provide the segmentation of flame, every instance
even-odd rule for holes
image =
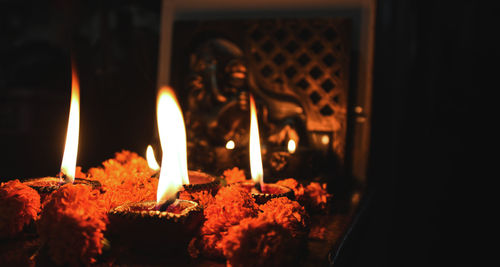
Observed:
[[[161,204],[175,197],[175,196],[182,186],[182,184],[189,184],[187,164],[187,154],[186,133],[183,116],[173,90],[169,87],[164,86],[160,88],[157,101],[157,119],[160,141],[163,153],[161,164],[161,168],[157,192],[157,203]]]
[[[79,131],[80,109],[79,105],[80,99],[80,93],[78,77],[76,73],[76,68],[74,64],[72,64],[72,85],[71,100],[68,124],[65,147],[61,167],[61,172],[65,178],[65,182],[70,183],[74,181],[75,177],[76,163],[78,148]]]
[[[235,148],[235,142],[233,140],[229,140],[226,144],[226,149],[231,150]]]
[[[156,171],[160,169],[160,167],[157,162],[154,153],[154,151],[151,145],[148,145],[146,153],[146,157],[148,165],[150,168]]]
[[[260,142],[256,109],[255,101],[252,94],[250,94],[250,152],[249,150],[250,156],[250,168],[252,180],[257,184],[258,182],[262,187],[263,183],[263,170],[261,154]]]
[[[289,152],[292,154],[296,151],[296,147],[297,147],[295,140],[291,139],[288,142],[287,147]]]

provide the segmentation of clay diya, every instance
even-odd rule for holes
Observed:
[[[259,186],[255,187],[255,183],[251,182],[243,182],[239,184],[249,191],[255,200],[257,204],[263,204],[273,198],[286,197],[292,200],[295,200],[294,192],[290,188],[276,184],[270,183],[261,185],[259,190]]]
[[[177,252],[185,249],[190,241],[198,232],[203,222],[203,210],[196,202],[177,199],[163,210],[159,208],[156,201],[141,202],[124,204],[113,209],[108,213],[110,223],[108,230],[112,244],[122,244],[140,250],[156,250]]]
[[[183,184],[184,191],[190,192],[209,191],[212,195],[216,193],[219,187],[220,181],[215,177],[204,172],[190,170],[188,172],[189,180],[189,184]]]
[[[60,187],[65,184],[64,180],[60,178],[54,177],[44,177],[40,178],[25,179],[25,180],[21,181],[26,185],[34,189],[41,195],[47,195],[56,190]],[[82,184],[90,186],[94,189],[101,190],[101,183],[98,181],[79,178],[75,178],[73,182],[75,184]]]

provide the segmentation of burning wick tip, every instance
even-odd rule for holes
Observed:
[[[70,183],[72,182],[70,178],[65,174],[61,171],[56,177],[60,179],[61,184]]]

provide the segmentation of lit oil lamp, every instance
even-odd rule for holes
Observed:
[[[250,93],[250,139],[249,143],[250,147],[249,151],[250,157],[250,169],[252,180],[252,182],[245,182],[241,184],[249,190],[258,204],[264,203],[273,198],[281,197],[285,196],[291,199],[294,199],[294,194],[292,190],[286,187],[271,183],[265,184],[263,177],[263,171],[258,124],[255,101],[252,95]],[[294,146],[289,143],[289,149],[295,149]]]
[[[79,129],[80,109],[80,92],[78,78],[74,64],[72,64],[72,75],[71,100],[68,124],[65,146],[60,173],[55,177],[48,177],[28,179],[23,180],[23,183],[37,190],[42,195],[42,201],[44,197],[61,186],[66,183],[86,184],[96,189],[100,188],[101,184],[97,181],[79,178],[75,178],[76,174],[76,163],[78,148]]]
[[[157,106],[157,120],[161,146],[163,151],[157,191],[157,200],[124,204],[113,209],[109,212],[111,240],[119,244],[124,243],[139,249],[143,248],[148,250],[161,249],[164,253],[166,248],[173,250],[180,249],[185,251],[188,242],[198,231],[203,219],[203,210],[196,202],[185,200],[177,199],[178,193],[182,188],[184,183],[188,183],[188,177],[185,128],[181,111],[172,89],[168,87],[162,87],[159,92]]]

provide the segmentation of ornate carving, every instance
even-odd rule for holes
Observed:
[[[288,160],[296,156],[291,154],[284,157],[282,152],[287,152],[287,143],[291,138],[298,144],[299,154],[301,148],[324,151],[333,151],[337,159],[344,160],[346,130],[348,50],[346,21],[338,19],[279,19],[242,21],[231,23],[217,21],[191,25],[190,32],[181,34],[185,40],[183,50],[189,49],[189,58],[176,57],[189,63],[188,75],[184,74],[183,84],[185,97],[190,163],[195,169],[212,164],[220,170],[226,167],[239,166],[246,167],[248,159],[247,153],[249,124],[248,93],[254,94],[258,106],[261,136],[265,160],[273,163],[266,166],[276,172],[289,167]],[[234,142],[234,148],[225,145],[230,140]]]

